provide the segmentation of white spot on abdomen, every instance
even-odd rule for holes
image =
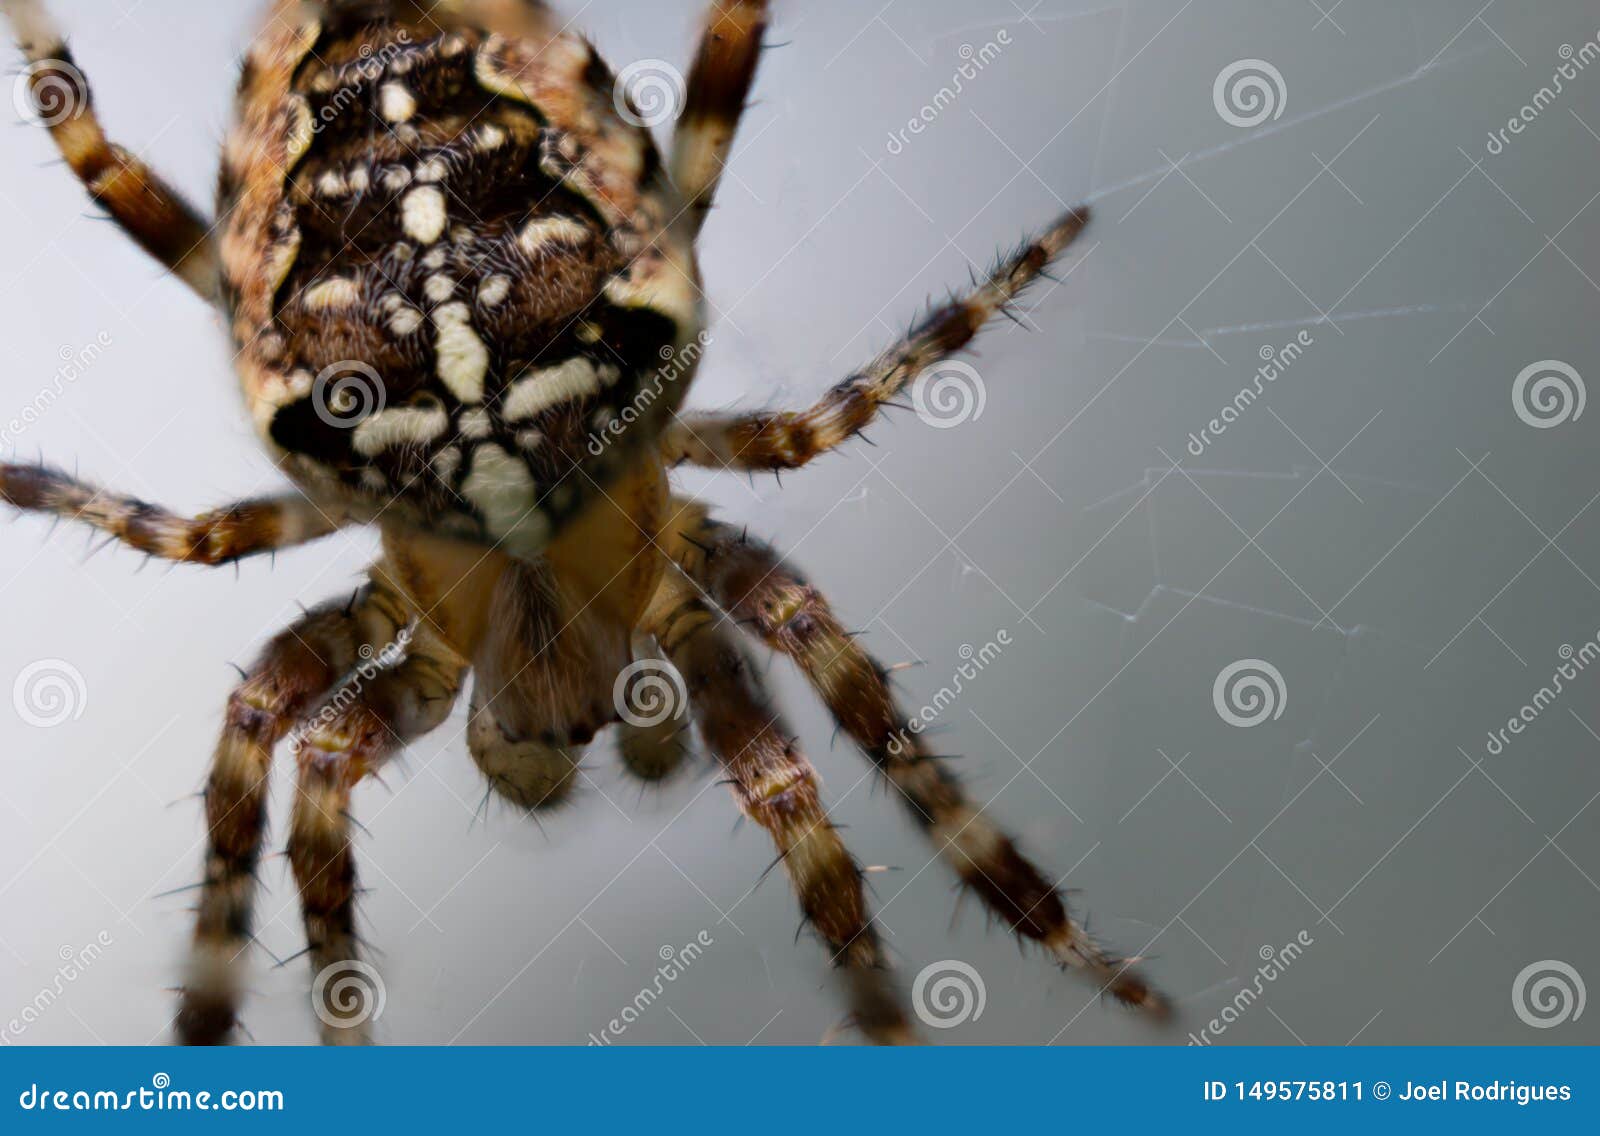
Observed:
[[[407,235],[421,244],[432,244],[442,236],[447,226],[447,210],[443,192],[435,186],[422,186],[407,193],[401,202],[402,225]]]
[[[396,309],[389,318],[389,328],[396,337],[405,338],[414,334],[422,325],[424,318],[422,312],[414,307],[406,306]]]
[[[415,115],[417,108],[416,100],[403,84],[391,81],[383,85],[380,91],[380,113],[385,120],[391,123],[401,123],[409,121]]]
[[[554,244],[570,245],[584,243],[590,236],[590,230],[575,220],[560,216],[538,218],[528,223],[519,233],[517,241],[519,248],[530,258],[542,257]]]
[[[403,338],[414,334],[420,327],[424,319],[422,312],[410,304],[401,292],[388,292],[378,301],[378,308],[387,319],[390,330],[396,337]]]
[[[599,390],[599,379],[592,363],[586,358],[576,357],[554,367],[532,372],[515,382],[506,395],[501,408],[502,418],[512,422],[532,418],[550,407],[592,395]]]
[[[357,304],[360,299],[360,288],[356,281],[347,277],[332,277],[313,284],[304,291],[302,298],[302,306],[310,310],[327,310],[348,308]]]
[[[480,403],[484,395],[484,383],[490,360],[488,349],[471,325],[471,311],[465,303],[451,301],[432,312],[437,332],[435,344],[438,374],[441,382],[463,403]]]
[[[329,170],[321,175],[316,184],[317,192],[325,197],[336,198],[344,196],[349,192],[349,187],[342,173],[337,170]]]
[[[458,419],[458,431],[461,437],[471,440],[487,438],[492,432],[492,421],[488,412],[481,408],[475,408],[463,412]]]
[[[436,476],[447,483],[452,482],[462,460],[462,452],[457,446],[450,446],[438,452],[431,461],[432,468]]]
[[[443,406],[424,408],[397,408],[385,410],[362,421],[356,428],[353,435],[353,446],[358,453],[370,458],[386,450],[407,444],[422,445],[433,441],[443,434],[449,425],[448,415]]]
[[[512,282],[509,277],[502,275],[493,275],[484,280],[480,286],[478,293],[479,302],[488,307],[495,307],[504,302],[510,291]]]
[[[456,283],[454,279],[446,275],[439,274],[429,277],[424,283],[424,294],[430,301],[441,304],[449,300],[454,294]]]

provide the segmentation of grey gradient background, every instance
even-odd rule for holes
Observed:
[[[1136,952],[1180,1003],[1181,1026],[1156,1032],[1017,947],[969,902],[954,923],[951,879],[786,666],[771,671],[860,859],[901,870],[872,877],[882,924],[907,980],[928,964],[961,959],[983,977],[984,1013],[933,1040],[980,1043],[1182,1042],[1252,983],[1263,949],[1306,935],[1312,945],[1221,1037],[1222,1043],[1592,1042],[1600,1038],[1600,1010],[1539,1030],[1513,1012],[1512,983],[1527,965],[1555,959],[1600,982],[1600,672],[1585,673],[1498,756],[1485,743],[1600,626],[1600,411],[1537,430],[1513,412],[1512,381],[1527,364],[1555,358],[1600,381],[1600,64],[1589,69],[1497,157],[1485,143],[1600,26],[1583,0],[1278,0],[789,1],[702,251],[717,338],[691,400],[704,407],[809,399],[887,342],[922,303],[1074,200],[1093,199],[1097,217],[1057,285],[1044,284],[982,343],[983,416],[947,430],[902,414],[844,453],[777,484],[690,474],[682,482],[791,551],[884,658],[927,661],[904,677],[914,705],[951,681],[965,645],[1014,640],[940,719],[975,793],[1068,885],[1103,937]],[[715,943],[621,1039],[630,1043],[815,1043],[841,1012],[781,876],[754,887],[772,854],[703,764],[681,782],[640,795],[602,742],[579,806],[534,825],[499,807],[473,825],[481,794],[457,714],[358,800],[364,918],[388,987],[378,1037],[389,1042],[581,1043],[651,983],[661,948],[707,933]],[[78,716],[50,729],[31,727],[0,697],[0,1024],[54,986],[61,956],[106,934],[113,944],[14,1038],[27,1043],[165,1041],[188,924],[180,888],[199,874],[200,787],[232,671],[305,603],[351,588],[375,541],[359,532],[233,571],[167,570],[31,517],[5,525],[0,690],[36,660],[65,659],[84,677]],[[39,129],[0,130],[0,411],[28,404],[70,351],[107,333],[113,346],[13,443],[117,488],[192,510],[279,484],[248,432],[217,321],[90,212]],[[55,0],[114,134],[206,201],[252,5],[164,0]],[[567,2],[612,61],[688,60],[696,3]],[[274,971],[260,952],[246,1022],[260,1043],[311,1041],[303,964]],[[1242,57],[1269,60],[1285,79],[1282,116],[1254,129],[1227,124],[1212,103],[1213,78]],[[1218,671],[1245,657],[1270,661],[1284,676],[1283,715],[1250,729],[1227,725],[1211,701]],[[1184,448],[1276,347],[1305,329],[1314,345],[1202,458]],[[900,154],[886,144],[1000,28],[1013,42]],[[282,958],[303,945],[285,863],[266,864],[261,943]]]

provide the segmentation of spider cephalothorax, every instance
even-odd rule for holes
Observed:
[[[17,507],[74,516],[156,556],[211,565],[311,541],[348,524],[378,524],[385,552],[354,599],[318,606],[273,640],[231,696],[205,795],[209,845],[177,1031],[189,1043],[232,1039],[266,820],[266,777],[274,749],[287,739],[299,766],[288,844],[315,975],[357,959],[349,801],[354,786],[447,715],[472,671],[468,749],[496,792],[530,810],[564,797],[583,746],[618,718],[614,684],[636,660],[660,659],[680,674],[708,749],[723,766],[739,807],[772,834],[806,916],[845,975],[853,1022],[876,1042],[912,1038],[854,863],[821,804],[815,773],[745,659],[743,631],[794,660],[961,878],[1004,922],[1125,1001],[1160,1013],[1165,1003],[1123,962],[1104,955],[1070,917],[1055,887],[973,803],[896,705],[884,669],[845,632],[821,595],[768,548],[670,493],[667,470],[680,463],[747,471],[793,469],[854,437],[918,373],[969,343],[1082,230],[1087,213],[1074,210],[807,410],[720,416],[677,413],[704,346],[695,247],[754,76],[768,15],[766,0],[713,0],[667,163],[594,50],[534,0],[276,0],[243,65],[236,124],[223,149],[215,226],[100,130],[82,76],[36,0],[0,0],[30,61],[28,89],[69,164],[115,221],[229,319],[247,406],[264,442],[298,492],[187,518],[90,488],[45,466],[0,465],[0,497]],[[639,776],[660,778],[678,765],[683,748],[673,731],[623,721],[622,755]],[[365,1025],[319,1003],[326,1042],[365,1041]],[[313,999],[333,999],[336,986],[319,981]]]

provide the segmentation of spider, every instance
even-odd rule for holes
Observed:
[[[242,65],[236,120],[222,150],[216,221],[201,215],[138,157],[106,139],[73,56],[38,0],[0,0],[28,60],[27,91],[71,169],[112,220],[229,322],[246,405],[263,442],[296,491],[186,517],[90,486],[45,465],[0,464],[0,497],[17,508],[75,518],[157,558],[215,566],[313,541],[349,524],[377,526],[383,550],[355,597],[312,608],[270,642],[230,695],[204,794],[208,846],[175,1029],[184,1044],[236,1040],[274,749],[289,740],[298,772],[286,847],[302,911],[323,1042],[368,1042],[368,1020],[347,1021],[329,970],[359,963],[350,795],[360,782],[447,717],[471,671],[468,750],[493,791],[527,811],[551,807],[570,792],[581,753],[601,728],[617,724],[624,765],[648,780],[673,772],[688,750],[675,724],[621,713],[618,683],[642,665],[681,682],[706,748],[721,766],[739,809],[771,835],[804,915],[841,975],[850,1021],[873,1043],[916,1040],[864,895],[862,873],[823,807],[816,773],[748,660],[745,633],[793,661],[964,884],[1005,924],[1122,1001],[1160,1016],[1167,1003],[1130,965],[1092,942],[1047,876],[973,803],[894,700],[890,675],[844,628],[821,593],[771,548],[671,491],[668,471],[681,464],[740,471],[791,471],[850,441],[919,373],[962,349],[1071,243],[1088,219],[1073,209],[809,408],[733,415],[678,413],[706,342],[695,249],[756,73],[770,11],[766,0],[711,2],[666,161],[602,58],[538,0],[275,0]]]

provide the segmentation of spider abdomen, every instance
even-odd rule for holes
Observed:
[[[245,387],[256,423],[289,473],[315,494],[361,495],[397,505],[396,515],[534,554],[651,440],[686,384],[652,392],[651,406],[625,415],[675,348],[699,329],[691,259],[673,256],[667,223],[675,203],[648,133],[623,121],[614,105],[609,72],[586,43],[528,20],[527,38],[391,18],[326,27],[287,17],[287,0],[250,55],[242,81],[240,121],[225,151],[222,190],[224,274]]]

